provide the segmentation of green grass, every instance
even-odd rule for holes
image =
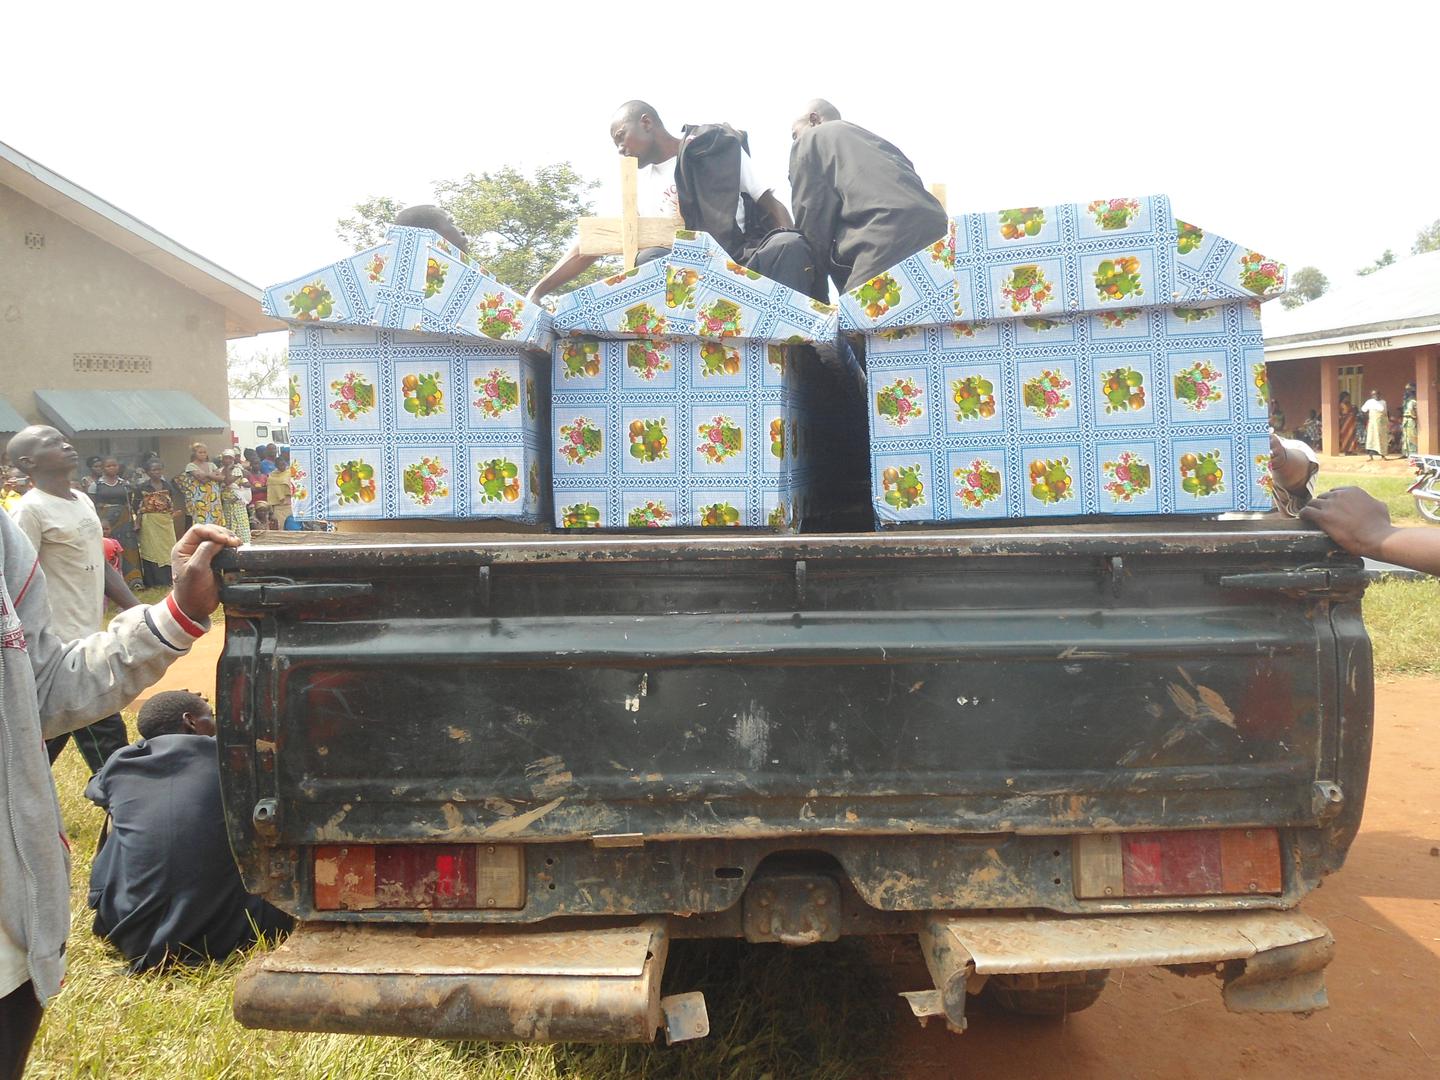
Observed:
[[[71,929],[67,986],[47,1013],[26,1074],[28,1080],[91,1078],[233,1080],[610,1080],[621,1076],[670,1080],[841,1079],[883,1074],[897,999],[872,967],[863,944],[854,940],[797,950],[730,942],[674,942],[666,974],[666,992],[704,990],[711,1021],[710,1037],[678,1046],[513,1046],[245,1030],[229,1011],[234,979],[247,957],[169,973],[126,975],[120,956],[94,937],[84,898],[102,814],[81,795],[87,776],[79,754],[68,748],[55,765],[55,777],[73,850]]]
[[[1440,591],[1440,579],[1429,579],[1422,581],[1385,580],[1369,586],[1364,601],[1364,619],[1373,643],[1376,677],[1383,678],[1405,676],[1440,676]]]
[[[1421,522],[1413,497],[1406,492],[1414,478],[1409,475],[1401,476],[1379,476],[1359,474],[1329,473],[1322,469],[1317,478],[1317,493],[1340,487],[1360,487],[1386,505],[1394,522]]]

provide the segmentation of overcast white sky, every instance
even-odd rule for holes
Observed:
[[[784,187],[791,119],[809,96],[828,96],[848,118],[888,137],[910,156],[926,181],[947,183],[951,212],[1165,191],[1181,217],[1298,266],[1315,263],[1337,283],[1388,247],[1404,257],[1418,229],[1440,217],[1437,56],[1440,4],[1375,0],[1363,4],[1155,3],[749,3],[457,3],[84,3],[10,3],[3,18],[5,55],[0,65],[0,139],[259,286],[294,277],[343,254],[334,221],[371,193],[428,202],[432,182],[511,164],[527,169],[562,159],[602,182],[596,209],[612,212],[616,171],[607,129],[615,105],[634,96],[652,101],[670,126],[721,119],[748,129],[757,166]]]

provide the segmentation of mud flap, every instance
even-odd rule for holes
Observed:
[[[706,1032],[703,1003],[688,1002],[686,1030],[669,1032],[659,990],[669,942],[662,921],[652,920],[627,925],[557,931],[396,925],[302,924],[281,947],[252,960],[237,979],[233,1011],[242,1026],[285,1030],[499,1041],[651,1042],[663,1027],[672,1041]]]

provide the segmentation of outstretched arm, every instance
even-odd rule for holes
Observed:
[[[105,582],[104,591],[106,598],[115,603],[121,611],[137,606],[141,606],[141,601],[136,597],[126,581],[122,573],[107,561],[104,565],[105,571]]]
[[[1400,565],[1428,574],[1440,575],[1440,530],[1422,526],[1402,528],[1392,525],[1387,507],[1362,489],[1346,486],[1319,495],[1299,513],[1300,519],[1319,526],[1338,544],[1350,553]]]
[[[580,255],[578,242],[571,246],[564,257],[535,284],[527,294],[526,299],[532,302],[538,302],[556,289],[572,281],[597,261],[599,256]]]

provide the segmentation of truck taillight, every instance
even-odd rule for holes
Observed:
[[[1278,830],[1256,828],[1248,829],[1178,831],[1118,834],[1091,834],[1077,837],[1074,846],[1074,895],[1082,899],[1258,894],[1278,894],[1284,890]]]
[[[517,909],[524,906],[524,848],[513,845],[384,844],[315,847],[313,851],[314,906],[316,910],[431,909]]]

